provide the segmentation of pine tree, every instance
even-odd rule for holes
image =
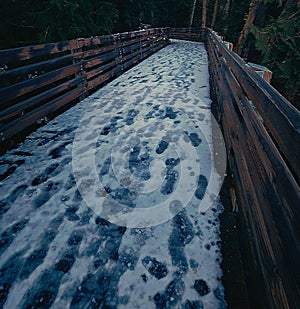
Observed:
[[[253,26],[251,30],[255,37],[256,41],[256,48],[260,51],[262,58],[262,63],[268,67],[273,71],[273,84],[278,89],[300,110],[300,105],[299,101],[300,95],[300,29],[300,4],[293,0],[284,1],[264,0],[264,2],[267,6],[268,11],[273,13],[273,16],[269,16],[267,23],[263,28]]]

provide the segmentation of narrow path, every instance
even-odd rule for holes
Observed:
[[[173,43],[124,74],[29,136],[23,144],[0,158],[0,194],[1,198],[0,223],[1,231],[0,256],[0,307],[9,308],[147,308],[226,308],[221,280],[222,276],[218,214],[223,210],[217,196],[221,180],[215,169],[215,152],[212,141],[212,118],[210,108],[207,56],[203,43],[175,41]]]

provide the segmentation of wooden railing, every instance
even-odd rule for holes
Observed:
[[[0,142],[2,146],[12,138],[37,122],[69,104],[86,96],[92,91],[120,74],[166,45],[169,41],[169,28],[157,28],[113,35],[79,39],[69,41],[39,45],[0,51],[0,63],[1,67],[0,78]]]
[[[171,28],[171,38],[176,39],[204,42],[205,40],[205,33],[206,33],[205,29],[184,28],[183,28]]]
[[[254,303],[262,308],[298,308],[300,298],[300,188],[300,113],[283,97],[236,54],[228,49],[220,37],[210,29],[186,29],[171,29],[171,38],[204,41],[208,51],[212,89],[215,93],[215,97],[218,108],[218,114],[222,127],[227,150],[230,169],[234,179],[234,192],[237,197],[234,207],[238,208],[249,242],[248,260],[253,260],[252,269],[247,270],[251,277],[253,290],[256,295],[249,295],[260,299]]]
[[[239,209],[245,223],[250,240],[251,253],[254,258],[257,285],[264,308],[297,308],[300,290],[300,189],[300,113],[273,88],[269,85],[257,74],[236,54],[228,50],[219,37],[209,29],[177,29],[161,28],[135,32],[55,43],[8,50],[0,51],[0,63],[2,67],[0,74],[0,126],[1,142],[5,142],[44,117],[49,115],[73,101],[86,96],[92,91],[166,45],[170,38],[205,41],[209,57],[212,87],[216,94],[218,109],[228,153],[228,159],[233,176]]]
[[[206,28],[205,39],[209,56],[212,85],[215,91],[231,170],[233,174],[235,188],[238,198],[237,202],[249,234],[250,246],[254,259],[257,290],[261,293],[262,308],[295,308],[299,307],[300,277],[300,191],[299,187],[300,171],[300,113],[284,98],[247,65],[237,54],[228,50],[219,37],[210,30]]]

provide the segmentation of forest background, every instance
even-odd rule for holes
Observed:
[[[198,28],[204,25],[214,29],[227,40],[234,44],[236,52],[246,60],[264,65],[273,71],[272,85],[300,110],[299,98],[300,94],[300,1],[296,0],[146,0],[110,0],[106,1],[92,0],[0,0],[0,49],[11,48],[42,43],[60,41],[80,37],[85,37],[136,30],[147,25],[154,27],[187,27],[191,26]]]

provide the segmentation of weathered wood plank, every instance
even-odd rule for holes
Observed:
[[[25,61],[33,58],[38,57],[60,53],[71,50],[71,46],[75,44],[70,41],[63,41],[65,42],[50,43],[48,44],[36,45],[25,47],[11,49],[5,50],[0,51],[0,57],[1,61],[9,67],[10,63],[19,62]]]
[[[0,82],[11,83],[18,82],[16,81],[21,80],[24,76],[28,77],[28,75],[34,76],[35,74],[39,75],[52,70],[65,66],[70,65],[72,61],[81,59],[85,55],[82,52],[71,55],[64,56],[57,58],[28,65],[13,69],[8,71],[0,72]]]
[[[56,96],[65,91],[71,89],[75,86],[79,84],[84,82],[86,78],[85,76],[80,76],[70,81],[66,82],[40,94],[30,98],[17,104],[13,105],[2,111],[0,111],[0,123],[4,123],[11,118],[16,116],[21,115],[27,111],[25,110],[31,109],[35,106],[39,106],[42,102],[46,102],[52,98],[52,97]]]
[[[1,140],[3,141],[8,139],[14,136],[18,133],[22,131],[26,128],[35,123],[44,117],[52,113],[61,108],[65,105],[68,104],[74,100],[79,98],[86,90],[83,88],[75,88],[75,89],[56,99],[47,103],[15,120],[4,126],[0,130]]]
[[[271,86],[261,78],[249,67],[245,63],[239,56],[231,52],[223,45],[221,41],[210,32],[209,31],[208,36],[212,40],[213,44],[217,45],[228,64],[231,68],[235,76],[240,82],[242,88],[250,99],[251,99],[262,117],[269,133],[276,142],[280,151],[286,159],[287,164],[291,167],[298,183],[300,183],[300,112],[297,110]]]
[[[95,49],[88,50],[81,52],[83,53],[83,57],[81,58],[85,59],[96,56],[113,51],[119,48],[120,48],[121,44],[119,43],[115,44],[109,45],[108,46],[102,47]]]
[[[116,66],[116,62],[114,61],[111,62],[107,64],[103,65],[100,67],[88,72],[87,75],[87,80],[89,80],[96,77],[101,74],[107,71],[112,69]]]
[[[122,55],[122,64],[126,64],[125,63],[133,58],[140,59],[140,49],[137,50],[137,51],[129,53],[130,54],[126,55],[128,54]]]
[[[94,57],[96,58],[91,58],[83,62],[83,68],[86,70],[90,69],[96,66],[98,66],[114,59],[118,56],[118,52],[111,52],[100,56]]]
[[[140,50],[141,46],[141,42],[137,42],[139,43],[133,45],[127,46],[122,48],[122,55],[125,55],[129,53],[134,52],[137,50]]]
[[[256,194],[252,195],[256,188],[253,185],[252,178],[247,163],[247,152],[244,151],[245,147],[242,139],[246,137],[241,127],[238,114],[236,114],[231,102],[232,98],[232,94],[223,82],[218,84],[221,89],[221,97],[219,97],[220,101],[223,106],[223,114],[224,136],[228,147],[230,151],[229,160],[231,164],[231,169],[235,174],[237,186],[237,190],[239,194],[239,202],[242,202],[242,212],[250,203],[251,207],[260,203],[256,199]],[[245,216],[248,220],[247,221],[248,227],[250,227],[251,235],[251,239],[257,243],[257,235],[260,236],[265,230],[261,220],[256,222],[257,218],[251,212],[251,208],[247,210]],[[262,285],[264,276],[260,273],[257,274]],[[267,256],[265,250],[261,250],[261,255],[269,257],[269,253]],[[259,264],[259,259],[254,255]],[[274,264],[272,260],[270,265]]]
[[[114,69],[108,72],[106,72],[103,74],[102,74],[96,78],[89,80],[87,84],[87,90],[90,91],[93,89],[97,88],[101,85],[103,84],[117,75],[118,71],[122,72],[121,71],[121,69],[118,70]]]
[[[7,64],[9,68],[10,63],[20,62],[32,59],[38,57],[46,56],[50,55],[59,54],[63,52],[70,52],[70,54],[72,50],[78,50],[84,47],[86,48],[95,46],[96,45],[102,45],[113,44],[115,39],[115,35],[109,35],[103,36],[90,38],[76,39],[68,41],[64,41],[60,42],[36,45],[5,50],[1,50],[0,53],[1,64]]]
[[[137,43],[144,42],[142,41],[148,40],[149,37],[147,36],[143,37],[138,37],[131,40],[126,41],[122,41],[122,46],[124,47],[136,44]]]
[[[132,67],[141,61],[141,56],[139,52],[137,52],[135,56],[127,58],[128,59],[123,60],[122,65],[124,71],[125,71]]]
[[[230,71],[230,67],[222,55],[223,50],[217,43],[216,45],[208,38],[207,44],[210,59],[214,64],[212,68],[214,82],[217,87],[218,97],[225,138],[229,155],[231,170],[235,176],[240,205],[250,233],[252,251],[255,257],[262,295],[263,306],[269,308],[296,308],[299,294],[299,285],[300,273],[297,266],[300,255],[299,249],[300,221],[300,216],[298,204],[300,199],[300,192],[299,187],[280,153],[270,137],[266,129],[251,106],[248,97],[236,76]]]
[[[27,94],[35,90],[51,84],[57,81],[73,75],[82,71],[82,63],[77,63],[72,65],[71,65],[42,75],[22,82],[17,84],[0,89],[1,104],[0,109],[3,109],[7,107],[5,103],[20,96]]]

